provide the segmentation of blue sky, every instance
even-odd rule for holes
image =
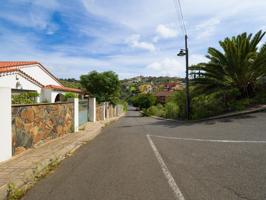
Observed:
[[[183,34],[177,22],[177,16],[174,5],[174,0],[77,0],[73,1],[67,0],[0,0],[1,4],[0,11],[0,60],[35,60],[40,62],[52,71],[57,77],[70,78],[77,78],[81,75],[93,70],[101,71],[112,70],[119,74],[120,79],[141,75],[155,75],[184,76],[184,58],[179,58],[175,55],[179,49],[183,47]],[[204,61],[208,46],[218,47],[218,41],[228,36],[232,36],[244,32],[254,33],[261,29],[266,30],[266,0],[260,0],[203,0],[199,1],[191,0],[181,0],[183,6],[185,21],[189,35],[190,63],[194,64]]]

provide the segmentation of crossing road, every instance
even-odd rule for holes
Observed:
[[[83,146],[71,157],[65,160],[55,172],[39,182],[23,199],[27,200],[149,200],[262,200],[266,198],[266,112],[258,113],[239,117],[191,124],[180,123],[140,116],[138,112],[132,110],[122,119],[108,127],[93,141]]]

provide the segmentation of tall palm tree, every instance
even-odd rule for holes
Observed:
[[[220,45],[224,51],[220,51],[214,48],[209,48],[207,57],[210,61],[207,63],[202,63],[198,65],[191,67],[192,75],[197,74],[200,70],[200,76],[194,76],[197,77],[192,80],[192,84],[195,85],[195,90],[204,93],[212,93],[218,91],[223,91],[225,92],[232,89],[238,89],[242,97],[250,97],[255,94],[256,84],[257,80],[265,76],[266,76],[266,44],[261,48],[259,50],[258,46],[264,36],[266,32],[259,31],[255,35],[244,33],[235,37],[230,38],[226,38],[224,41],[220,41]]]

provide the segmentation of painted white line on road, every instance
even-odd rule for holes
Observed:
[[[185,199],[182,193],[176,183],[174,179],[164,161],[158,150],[152,140],[150,136],[151,135],[146,135],[148,140],[155,155],[158,161],[165,176],[167,180],[169,185],[173,191],[176,198],[176,200],[185,200]]]
[[[238,140],[217,140],[205,139],[201,139],[187,138],[171,137],[164,136],[150,135],[150,136],[164,139],[177,140],[189,141],[206,142],[223,143],[257,143],[266,144],[266,141],[254,141]]]

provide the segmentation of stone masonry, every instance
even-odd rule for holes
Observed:
[[[64,135],[68,133],[73,132],[73,115],[74,109],[72,103],[65,103],[63,104],[60,103],[56,104],[41,104],[25,106],[12,106],[12,140],[13,154],[17,154],[26,149],[33,147],[34,145],[46,142],[48,140],[56,138]]]

